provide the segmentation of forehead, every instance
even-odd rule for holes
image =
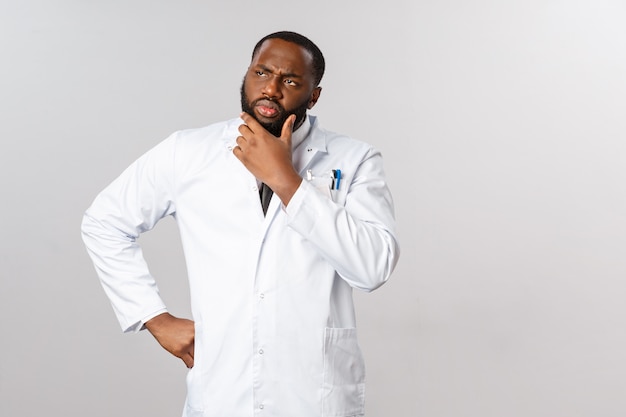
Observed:
[[[306,49],[294,43],[279,39],[267,39],[260,47],[252,59],[251,65],[262,65],[283,71],[293,72],[303,75],[311,75],[313,57]]]

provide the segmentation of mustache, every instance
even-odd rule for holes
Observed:
[[[262,105],[271,104],[270,107],[275,107],[282,115],[286,112],[285,108],[279,103],[273,99],[268,97],[264,97],[255,100],[250,103],[251,107],[256,107],[260,102]]]

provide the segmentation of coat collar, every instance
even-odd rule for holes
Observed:
[[[319,129],[317,117],[315,116],[308,115],[302,127],[307,127],[306,136],[298,146],[293,151],[292,157],[294,166],[301,176],[315,155],[320,152],[327,153],[326,142],[326,136],[323,130]]]

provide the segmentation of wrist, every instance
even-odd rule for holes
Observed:
[[[149,332],[153,334],[158,333],[160,328],[161,328],[174,317],[168,312],[163,313],[159,314],[144,323],[145,327]]]
[[[291,174],[285,177],[280,178],[276,183],[276,185],[268,184],[275,194],[279,197],[285,207],[286,207],[293,196],[300,186],[302,179],[294,170]]]

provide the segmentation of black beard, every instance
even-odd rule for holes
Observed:
[[[254,108],[257,101],[250,103],[244,89],[245,81],[245,77],[242,83],[240,92],[241,98],[241,105],[242,111],[248,113],[268,131],[273,135],[277,137],[281,136],[283,126],[288,117],[292,114],[296,114],[296,119],[294,125],[294,131],[298,128],[305,119],[308,108],[308,99],[294,109],[288,111],[282,106],[278,102],[274,101],[275,105],[278,107],[279,113],[277,119],[269,123],[265,123],[259,120],[254,112]]]

